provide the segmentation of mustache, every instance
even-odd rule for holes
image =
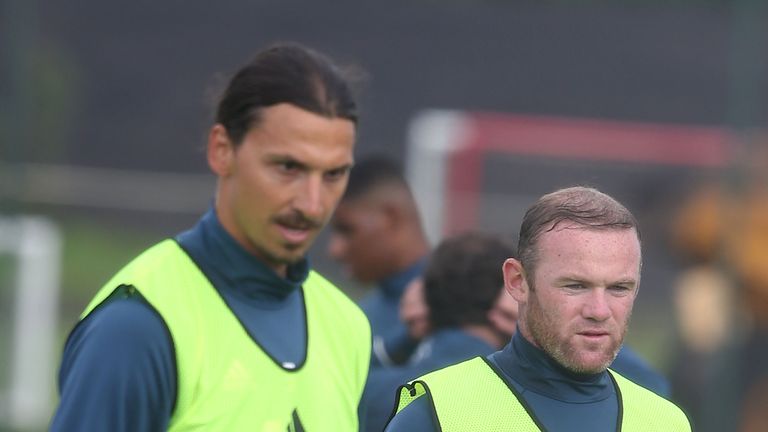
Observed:
[[[320,229],[324,225],[322,221],[308,217],[299,211],[293,211],[292,213],[277,216],[273,219],[276,223],[295,229],[301,230]]]

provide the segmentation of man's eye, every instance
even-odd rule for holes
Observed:
[[[349,170],[347,169],[349,168],[337,168],[339,169],[334,169],[329,171],[325,173],[326,179],[333,181],[341,179],[346,175]]]
[[[299,164],[296,163],[291,161],[287,161],[285,162],[280,162],[279,166],[282,171],[291,172],[295,171],[299,169]]]

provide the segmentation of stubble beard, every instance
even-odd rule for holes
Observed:
[[[612,364],[620,349],[628,327],[629,316],[623,327],[622,332],[618,340],[611,339],[611,345],[605,348],[603,352],[605,359],[596,365],[586,364],[580,351],[570,339],[561,341],[556,332],[558,324],[554,322],[544,314],[535,292],[532,289],[526,317],[526,323],[534,343],[563,367],[572,372],[580,374],[595,374],[603,372]]]
[[[251,248],[255,251],[255,255],[263,261],[270,267],[275,268],[294,265],[302,260],[308,252],[309,248],[314,241],[313,237],[305,244],[294,244],[281,241],[277,241],[271,245],[267,242],[263,242],[251,241]]]

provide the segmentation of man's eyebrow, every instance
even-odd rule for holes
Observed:
[[[328,169],[327,171],[332,171],[343,170],[350,171],[354,165],[351,163],[340,164],[339,166]]]
[[[298,163],[300,162],[294,157],[288,154],[280,153],[271,153],[266,155],[267,159],[275,161],[290,161]]]
[[[566,275],[564,276],[558,277],[555,282],[560,283],[571,282],[575,282],[584,283],[587,281],[583,278],[579,277],[575,275]]]
[[[302,168],[306,168],[306,164],[301,161],[290,155],[284,154],[270,154],[266,157],[269,162],[276,163],[282,163],[289,162],[294,164]]]
[[[567,275],[559,277],[554,282],[563,284],[561,283],[575,282],[585,284],[591,284],[588,279],[574,275]],[[627,278],[614,281],[609,283],[610,286],[618,285],[622,285],[633,286],[637,285],[637,280],[631,278]]]

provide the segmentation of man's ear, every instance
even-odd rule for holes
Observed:
[[[226,177],[232,172],[235,159],[235,149],[224,126],[220,124],[216,124],[211,129],[208,137],[207,150],[207,158],[209,166],[214,173],[220,177]]]
[[[503,272],[505,290],[520,304],[527,303],[527,298],[530,291],[521,262],[513,258],[508,258],[503,264],[502,270]]]
[[[405,216],[402,208],[395,203],[389,200],[384,200],[379,203],[379,212],[382,218],[382,222],[384,226],[392,228],[397,227],[405,223]]]

